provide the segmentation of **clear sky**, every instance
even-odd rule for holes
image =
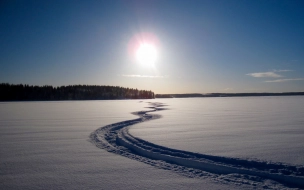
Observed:
[[[0,82],[17,84],[21,83],[33,85],[51,85],[55,86],[79,84],[100,85],[110,85],[151,90],[157,93],[198,93],[221,92],[273,92],[304,91],[304,1],[286,0],[215,0],[206,1],[184,0],[158,0],[120,1],[111,0],[55,1],[43,1],[1,0],[0,8]],[[136,59],[136,44],[147,41],[153,44],[157,52],[156,61],[152,64],[143,64]]]

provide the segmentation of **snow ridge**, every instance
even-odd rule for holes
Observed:
[[[130,126],[138,123],[161,118],[160,115],[149,113],[165,110],[163,103],[151,103],[150,111],[142,111],[132,113],[139,116],[139,119],[127,120],[102,127],[91,133],[90,138],[92,143],[102,149],[133,159],[164,169],[171,170],[189,177],[210,177],[218,181],[224,182],[236,183],[240,185],[249,184],[255,187],[272,188],[304,188],[304,166],[294,166],[281,163],[271,163],[263,161],[256,161],[208,155],[173,149],[157,145],[131,135],[128,130]]]

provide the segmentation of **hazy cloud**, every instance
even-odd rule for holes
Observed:
[[[273,72],[290,72],[294,70],[292,70],[273,70]]]
[[[143,78],[165,78],[169,76],[163,76],[155,75],[157,76],[149,75],[120,75],[124,77],[128,77]]]
[[[225,88],[224,91],[232,91],[234,89],[232,88]]]
[[[275,80],[265,81],[266,82],[281,82],[294,81],[299,81],[304,80],[304,78],[294,78],[290,79],[279,79]]]
[[[281,75],[277,74],[274,72],[260,72],[258,73],[253,73],[245,74],[253,77],[261,78],[264,77],[270,77],[275,78],[282,77]]]
[[[286,70],[274,70],[270,72],[265,72],[253,73],[245,74],[253,77],[261,78],[265,77],[272,78],[276,78],[285,77],[276,73],[285,72],[290,72],[294,70],[290,70],[284,69]],[[299,81],[304,80],[304,78],[284,78],[280,79],[272,80],[265,81],[263,82],[271,83],[280,82],[297,81]]]

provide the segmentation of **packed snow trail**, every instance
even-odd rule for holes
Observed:
[[[281,188],[285,187],[296,188],[304,188],[304,166],[295,166],[279,163],[272,163],[260,161],[244,160],[236,158],[232,158],[208,155],[178,150],[165,147],[154,144],[133,136],[128,131],[129,127],[138,123],[161,118],[160,115],[149,113],[165,110],[164,105],[160,103],[151,103],[150,111],[142,111],[132,113],[139,116],[139,119],[128,120],[112,124],[102,127],[91,133],[90,138],[92,143],[102,149],[133,159],[143,162],[156,167],[174,171],[190,177],[196,177],[207,176],[215,179],[221,181],[243,184],[251,184],[255,187],[259,186],[265,188],[265,181],[267,181],[266,188]],[[269,184],[268,180],[272,180],[272,184]],[[276,182],[282,183],[278,185]]]

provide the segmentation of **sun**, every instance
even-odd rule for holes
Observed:
[[[157,56],[157,52],[156,48],[153,44],[147,43],[144,43],[140,44],[136,52],[136,57],[138,62],[145,65],[154,65],[155,61],[156,63]]]

